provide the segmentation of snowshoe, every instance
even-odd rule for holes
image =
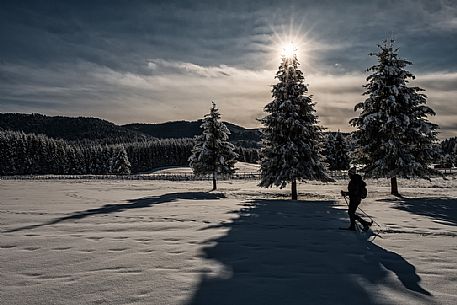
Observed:
[[[363,226],[362,231],[366,232],[367,231],[369,230],[373,223],[373,221],[369,221],[371,222],[366,222]]]

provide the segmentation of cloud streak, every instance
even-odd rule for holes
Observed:
[[[225,76],[229,76],[230,70],[234,70],[230,67],[225,65],[215,66],[206,67],[191,63],[183,62],[177,62],[169,61],[162,59],[157,58],[148,60],[148,65],[151,70],[156,71],[166,71],[171,69],[177,72],[194,74],[198,76],[210,77]]]

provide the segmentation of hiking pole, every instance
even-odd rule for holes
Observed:
[[[360,226],[356,221],[355,226],[358,231],[362,231],[362,229],[358,226]],[[345,202],[349,209],[349,205],[345,194],[342,193],[345,200]]]
[[[349,207],[349,204],[348,203],[345,195],[343,195],[344,198],[347,206]]]
[[[377,237],[383,238],[380,234],[379,232],[385,232],[381,226],[370,216],[363,210],[362,209],[358,207],[359,210],[372,221],[372,223],[376,224],[379,228],[379,230],[378,232],[374,232],[375,237],[370,241],[374,241],[376,238]]]
[[[380,228],[382,229],[380,225],[369,215],[363,210],[359,207],[357,208],[367,217],[375,224]]]
[[[372,221],[372,223],[376,224],[380,229],[382,232],[382,227],[370,216],[364,211],[361,208],[357,207],[362,213]],[[373,240],[377,238],[376,237],[384,238],[378,233],[373,231],[374,237],[371,241],[375,241]],[[343,196],[345,200],[346,204],[348,207],[349,209],[349,205],[347,199],[345,195],[343,195]],[[356,228],[358,228],[360,230],[358,223],[356,223]]]
[[[357,210],[358,208],[363,214],[363,215],[367,217],[375,224],[380,228],[382,229],[382,227],[369,215],[363,210],[359,207],[361,206],[357,206]],[[347,206],[349,207],[349,205],[347,201],[347,199],[345,195],[343,195],[344,198]]]

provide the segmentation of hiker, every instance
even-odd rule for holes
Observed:
[[[346,229],[348,230],[356,231],[356,220],[362,225],[364,231],[368,230],[372,223],[365,220],[356,214],[356,211],[363,198],[366,198],[366,184],[360,175],[356,173],[356,167],[352,167],[348,172],[348,175],[350,179],[348,186],[348,192],[341,190],[341,195],[345,197],[349,196],[348,212],[350,219],[350,226]]]

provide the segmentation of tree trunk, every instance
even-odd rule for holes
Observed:
[[[296,200],[298,199],[297,186],[296,180],[293,180],[292,183],[292,200]]]
[[[216,180],[216,172],[213,172],[213,190],[212,188],[213,191],[217,189]]]
[[[394,175],[394,177],[391,177],[391,194],[398,197],[400,196],[398,189],[397,179]]]

